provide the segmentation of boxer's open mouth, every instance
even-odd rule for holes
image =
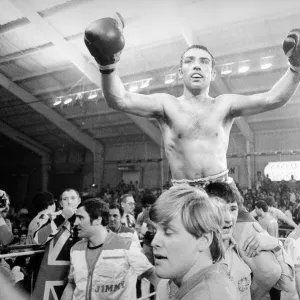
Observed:
[[[203,76],[201,74],[197,73],[194,74],[190,77],[195,78],[203,78]]]

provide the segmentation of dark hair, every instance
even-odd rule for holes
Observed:
[[[241,197],[242,198],[238,190],[231,185],[227,183],[223,182],[213,182],[208,184],[205,188],[206,192],[211,196],[215,196],[220,198],[224,200],[227,203],[232,203],[236,202],[238,206],[242,205]]]
[[[268,196],[268,198],[267,196],[264,200],[267,204],[269,206],[273,206],[274,205],[274,201],[273,197]]]
[[[209,53],[211,57],[212,61],[212,68],[214,68],[215,64],[215,59],[214,57],[208,49],[208,48],[202,45],[198,44],[193,44],[195,45],[192,45],[185,50],[181,57],[180,62],[180,68],[182,67],[183,59],[184,56],[186,52],[190,50],[191,49],[200,49],[205,51]]]
[[[86,200],[78,205],[78,208],[83,207],[84,207],[90,218],[91,223],[93,222],[91,221],[98,219],[100,216],[102,219],[101,226],[107,226],[109,223],[109,207],[107,203],[106,203],[102,200],[98,198],[92,198],[87,200]]]
[[[259,201],[255,203],[255,205],[257,208],[261,208],[264,212],[268,212],[268,207],[267,203],[263,200],[259,200]]]
[[[54,204],[54,195],[49,192],[40,192],[34,196],[31,202],[32,202],[32,204],[38,213],[39,212],[43,210],[46,209],[50,206]]]
[[[142,197],[141,201],[142,207],[147,207],[145,206],[153,205],[156,200],[156,198],[153,194],[149,193],[145,194]]]
[[[122,217],[124,213],[124,211],[121,205],[120,205],[116,203],[112,203],[109,205],[109,209],[118,209],[120,213],[121,218]]]

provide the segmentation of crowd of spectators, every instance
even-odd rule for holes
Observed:
[[[290,181],[272,182],[267,175],[264,177],[261,172],[257,172],[257,177],[251,189],[238,187],[244,199],[244,205],[249,211],[253,211],[259,201],[264,200],[271,206],[280,209],[287,217],[291,219],[297,224],[300,222],[300,183],[295,180],[292,175]],[[147,208],[147,204],[143,203],[142,199],[147,195],[152,195],[152,200],[156,199],[166,190],[171,187],[167,181],[162,188],[145,189],[140,186],[138,181],[126,183],[122,179],[114,188],[107,184],[101,190],[93,189],[81,193],[81,199],[83,200],[93,197],[100,198],[110,205],[120,205],[122,201],[120,201],[122,195],[127,194],[132,195],[135,202],[134,216],[137,221],[144,213]],[[7,225],[11,230],[13,237],[9,244],[12,245],[26,245],[26,238],[28,235],[28,228],[30,221],[36,216],[30,214],[27,207],[22,207],[17,209],[10,204],[10,208],[5,215],[5,221]],[[28,272],[30,272],[29,259],[18,258],[5,260],[13,271],[12,273],[16,282],[28,278]],[[293,229],[279,222],[279,237],[286,237]],[[58,200],[56,203],[56,210],[62,209]],[[10,252],[26,251],[28,249],[16,249]],[[146,239],[145,247],[150,247],[151,239],[150,242]],[[151,237],[151,231],[147,233],[146,238]],[[139,232],[145,233],[148,229],[144,229]],[[151,254],[146,256],[151,261]],[[31,292],[28,286],[26,291]],[[142,235],[138,234],[141,239]]]

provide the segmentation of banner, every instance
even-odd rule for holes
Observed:
[[[264,171],[264,176],[269,175],[269,178],[273,181],[279,181],[283,180],[288,181],[291,179],[291,175],[293,175],[295,180],[300,180],[300,161],[281,161],[279,162],[269,162],[265,168]]]

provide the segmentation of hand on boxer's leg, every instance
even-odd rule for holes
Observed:
[[[288,35],[285,39],[283,43],[283,50],[285,54],[288,58],[291,68],[292,71],[296,73],[300,74],[300,29],[294,29],[290,31]]]
[[[125,46],[125,42],[124,37],[122,33],[124,26],[124,22],[122,16],[117,12],[115,18],[102,18],[93,22],[89,24],[85,31],[84,41],[88,49],[91,54],[95,59],[99,66],[100,72],[104,74],[109,74],[114,71],[117,62],[119,61],[121,52]]]

